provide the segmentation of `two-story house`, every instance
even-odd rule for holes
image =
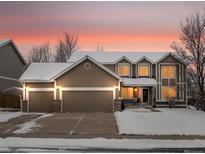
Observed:
[[[12,99],[8,98],[5,101],[4,96],[4,94],[10,94],[15,95],[17,96],[13,96],[18,103],[17,107],[18,106],[20,106],[20,97],[18,96],[22,96],[23,92],[21,83],[19,81],[20,76],[22,75],[26,68],[26,63],[23,57],[17,47],[13,41],[14,40],[9,39],[9,40],[0,41],[0,97],[0,106],[3,107],[7,106],[8,107],[13,107],[13,106],[10,100]]]
[[[131,99],[140,98],[142,103],[152,104],[155,98],[157,104],[162,106],[167,104],[169,98],[176,98],[177,104],[185,106],[186,102],[186,76],[185,72],[186,67],[174,53],[155,52],[74,52],[67,63],[53,63],[47,64],[43,63],[39,64],[33,63],[23,75],[20,80],[24,83],[24,93],[25,111],[44,112],[53,112],[53,102],[57,102],[61,112],[96,112],[98,111],[109,112],[113,111],[113,105],[114,99]]]

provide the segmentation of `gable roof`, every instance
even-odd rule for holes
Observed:
[[[120,62],[122,60],[126,60],[131,63],[133,63],[133,61],[132,61],[125,56],[122,57],[116,61],[114,62],[116,63]]]
[[[50,82],[51,78],[55,76],[57,74],[61,72],[73,64],[69,63],[31,63],[30,65],[20,78],[20,81],[32,82]]]
[[[143,57],[136,61],[135,64],[139,63],[140,62],[145,59],[146,60],[152,64],[154,63],[148,58],[144,56]]]
[[[100,64],[89,56],[85,56],[77,62],[75,63],[31,63],[31,64],[28,68],[23,74],[20,78],[20,81],[25,82],[53,82],[59,77],[73,68],[87,59],[88,59],[107,72],[111,75],[120,80],[121,78],[116,74],[110,70],[106,67]]]
[[[12,43],[12,44],[14,47],[17,54],[25,65],[27,64],[25,60],[19,50],[15,44],[12,39],[6,39],[8,40],[0,41],[0,48],[10,43]]]
[[[94,60],[94,59],[88,56],[86,56],[80,59],[80,60],[69,67],[58,74],[51,79],[54,80],[70,70],[78,65],[84,61],[88,59],[89,60],[104,70],[114,77],[120,80],[122,79],[116,74],[112,71],[108,69],[108,68]]]
[[[183,61],[174,53],[168,52],[170,53],[168,53],[155,62],[155,63],[159,63],[160,62],[169,56],[172,56],[173,57],[178,61],[184,64],[186,63]]]
[[[68,61],[68,62],[72,62],[72,63],[76,62],[83,57],[87,55],[92,58],[96,60],[98,62],[104,64],[114,64],[124,57],[130,61],[134,63],[138,61],[144,57],[145,57],[151,61],[153,63],[157,62],[158,60],[167,54],[167,52],[80,52],[76,51],[78,52],[74,52]]]

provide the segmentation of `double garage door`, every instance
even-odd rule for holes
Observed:
[[[113,91],[62,91],[62,105],[63,112],[112,112],[113,110]],[[52,112],[53,94],[54,93],[50,91],[48,92],[29,92],[29,96],[30,112]]]

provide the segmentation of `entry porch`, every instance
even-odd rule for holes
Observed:
[[[143,104],[148,105],[152,105],[156,96],[156,87],[157,83],[155,79],[151,78],[123,78],[123,82],[121,83],[120,96],[120,100],[121,98],[122,102],[133,103],[137,103],[142,105]]]

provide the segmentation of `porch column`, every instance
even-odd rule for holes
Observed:
[[[151,104],[152,106],[154,102],[154,99],[157,99],[155,98],[156,96],[156,87],[154,85],[151,89],[152,97],[151,101],[152,99]]]

